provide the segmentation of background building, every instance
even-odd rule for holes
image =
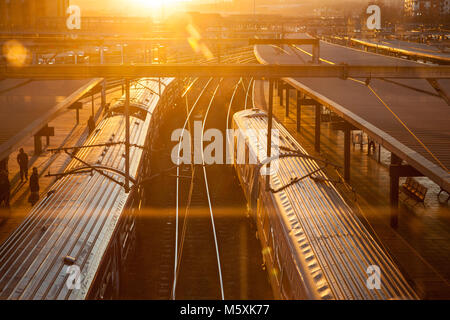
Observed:
[[[0,30],[15,31],[42,30],[49,29],[54,30],[63,26],[65,19],[67,7],[69,6],[69,0],[0,0]]]
[[[419,16],[440,16],[445,15],[450,13],[450,0],[404,0],[404,6],[405,14],[412,17]]]

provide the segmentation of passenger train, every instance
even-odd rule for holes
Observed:
[[[273,169],[269,177],[270,186],[266,186],[266,179],[261,170],[266,160],[268,115],[259,109],[249,109],[235,113],[233,118],[234,140],[234,167],[245,194],[250,211],[257,225],[257,235],[262,245],[263,260],[267,269],[274,296],[278,299],[418,299],[417,295],[388,254],[379,245],[358,218],[327,177],[319,160],[311,157],[280,123],[274,119],[272,129],[278,129],[279,137],[279,149],[275,147],[276,134],[272,133],[272,154],[279,156],[270,162]],[[236,160],[244,155],[245,161]],[[255,159],[252,165],[250,159]]]
[[[156,139],[161,117],[164,111],[174,107],[174,102],[181,88],[177,80],[170,78],[160,79],[145,78],[135,81],[130,89],[130,175],[135,184],[127,194],[122,185],[125,179],[120,173],[125,170],[125,137],[124,96],[112,105],[105,116],[85,143],[83,148],[79,148],[75,154],[78,159],[72,159],[61,178],[54,183],[52,190],[35,205],[30,214],[20,226],[4,243],[0,248],[0,299],[105,299],[118,297],[125,262],[132,249],[135,238],[135,212],[141,206],[143,191],[139,182],[150,174],[147,160],[150,141]],[[86,163],[98,168],[93,171]]]

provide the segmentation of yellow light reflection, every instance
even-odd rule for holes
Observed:
[[[6,58],[8,64],[13,66],[18,67],[24,66],[27,62],[28,56],[28,51],[19,41],[15,40],[10,40],[6,42],[5,42],[2,49],[3,53],[3,54]]]
[[[195,27],[191,24],[190,24],[188,25],[187,25],[186,29],[190,36],[187,38],[188,42],[191,47],[196,53],[200,53],[208,60],[212,60],[214,57],[213,53],[210,50],[206,45],[206,44],[202,42],[202,38],[201,35]]]

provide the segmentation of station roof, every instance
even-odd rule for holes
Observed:
[[[0,81],[0,159],[3,159],[20,146],[23,140],[35,134],[62,111],[82,97],[99,83],[103,79],[65,80],[43,80],[35,81],[24,79],[6,79]]]
[[[352,124],[366,132],[379,143],[406,161],[446,190],[450,190],[450,107],[427,80],[415,79],[398,79],[392,80],[370,79],[370,87],[365,84],[366,79],[362,79],[300,78],[284,78],[288,83],[330,108]],[[352,65],[417,66],[422,64],[396,58],[379,55],[337,45],[321,42],[320,49],[321,64],[337,64],[346,63]],[[258,59],[263,64],[308,64],[311,59],[311,46],[278,47],[266,45],[259,45],[254,49]],[[450,80],[442,79],[436,81],[445,92],[450,92]]]

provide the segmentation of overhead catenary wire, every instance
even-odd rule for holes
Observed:
[[[253,80],[255,79],[251,78],[247,88],[246,90],[246,94],[245,101],[244,109],[247,109],[248,96],[250,91],[250,88],[252,84],[255,81]]]

